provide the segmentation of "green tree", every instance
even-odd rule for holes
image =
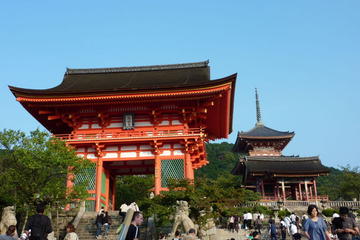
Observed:
[[[329,175],[325,176],[320,176],[317,180],[317,186],[318,194],[321,195],[328,195],[330,200],[338,200],[342,198],[342,193],[339,187],[333,187],[338,185],[340,181],[341,183],[343,175],[343,171],[339,169],[330,167],[329,170]]]
[[[132,202],[136,202],[141,208],[141,202],[145,199],[149,198],[150,189],[154,187],[154,179],[152,175],[143,175],[139,176],[126,176],[118,177],[116,183],[116,202],[118,209],[122,203],[130,204]]]
[[[21,131],[9,130],[4,130],[0,132],[0,167],[2,171],[0,175],[0,190],[1,202],[4,204],[16,204],[17,210],[26,209],[32,209],[34,204],[41,201],[48,203],[52,207],[60,207],[76,200],[84,199],[87,195],[86,187],[87,183],[78,184],[71,189],[66,189],[66,183],[68,174],[75,175],[83,169],[89,166],[90,162],[83,158],[77,157],[73,149],[68,148],[65,143],[57,139],[50,137],[48,133],[37,130],[31,132],[28,135]]]
[[[358,167],[354,167],[352,168],[349,166],[345,167],[342,167],[343,174],[342,175],[339,187],[343,197],[346,200],[351,200],[354,198],[360,199],[360,168]]]
[[[222,175],[230,173],[235,166],[239,158],[239,157],[236,153],[232,152],[232,147],[233,149],[234,144],[230,144],[225,142],[219,144],[217,143],[210,143],[206,144],[206,148],[207,156],[209,164],[203,167],[196,171],[196,177],[205,177],[215,179]]]
[[[190,217],[196,220],[197,223],[201,225],[210,217],[217,217],[231,214],[240,213],[239,204],[249,201],[255,201],[259,199],[259,195],[253,192],[239,187],[240,180],[236,177],[228,173],[216,179],[202,178],[198,178],[195,180],[195,184],[190,184],[185,180],[174,180],[169,183],[169,191],[165,192],[151,200],[144,201],[142,206],[147,214],[156,214],[160,225],[169,223],[169,218],[174,212],[177,200],[184,200],[188,202],[191,210]]]

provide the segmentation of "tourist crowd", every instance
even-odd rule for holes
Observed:
[[[335,213],[329,221],[322,217],[316,205],[308,205],[307,214],[302,215],[301,217],[292,212],[289,216],[282,217],[278,223],[271,216],[266,227],[264,214],[253,214],[249,212],[240,217],[238,216],[229,216],[227,227],[230,232],[238,232],[240,228],[248,231],[247,239],[256,240],[264,239],[273,240],[299,240],[303,238],[311,240],[359,240],[359,228],[357,225],[355,215],[351,213],[347,207],[340,207],[339,214]],[[44,240],[48,239],[48,234],[53,231],[50,219],[44,213],[44,206],[40,205],[36,209],[37,213],[29,218],[25,226],[25,231],[20,236],[20,238],[17,237],[16,228],[14,225],[9,226],[5,234],[0,235],[0,240]],[[132,217],[125,240],[136,240],[140,239],[140,234],[139,227],[143,222],[143,216],[139,211],[135,211]],[[111,219],[108,213],[102,208],[97,214],[95,223],[97,227],[96,238],[98,238],[102,232],[102,226],[104,228],[105,237],[109,230],[111,223]],[[190,229],[186,234],[182,234],[177,230],[172,240],[197,240],[196,229]],[[70,223],[66,227],[66,233],[65,240],[80,240],[75,231],[74,225]],[[159,239],[169,239],[166,235],[161,233]],[[125,216],[120,212],[124,220]]]
[[[270,217],[268,221],[267,227],[263,224],[265,220],[263,214],[257,214],[245,213],[242,217],[234,216],[229,216],[227,227],[230,232],[238,232],[240,228],[246,230],[251,233],[246,237],[249,239],[290,240],[299,240],[303,238],[311,240],[351,240],[360,239],[359,234],[360,234],[355,215],[349,211],[348,207],[340,207],[339,214],[335,213],[329,222],[320,213],[316,205],[309,205],[308,207],[307,214],[302,215],[301,217],[293,213],[287,216],[280,218],[280,222],[276,223],[274,218]]]

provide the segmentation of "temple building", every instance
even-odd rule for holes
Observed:
[[[282,155],[282,151],[295,135],[295,132],[279,131],[267,127],[262,123],[258,95],[256,89],[256,104],[257,122],[254,128],[246,132],[239,132],[234,146],[233,151],[240,154],[240,158],[233,170],[232,174],[242,176],[244,186],[261,194],[262,200],[280,201],[295,200],[318,200],[327,199],[327,196],[318,196],[317,190],[316,180],[318,176],[327,175],[329,170],[322,165],[318,156],[307,157],[289,156]]]
[[[9,86],[17,101],[36,119],[56,137],[60,138],[76,150],[77,155],[93,161],[93,167],[85,170],[71,181],[73,176],[69,176],[68,187],[87,180],[90,197],[86,200],[86,209],[91,210],[98,210],[103,206],[110,210],[115,209],[116,176],[154,174],[154,194],[167,190],[168,179],[194,179],[194,170],[207,164],[205,141],[226,138],[232,131],[232,120],[236,74],[215,80],[210,80],[210,68],[207,61],[201,62],[181,64],[113,68],[67,69],[62,82],[57,87],[41,90],[20,88]]]

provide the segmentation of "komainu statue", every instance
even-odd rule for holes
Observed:
[[[3,209],[0,225],[0,234],[6,234],[6,232],[8,228],[10,225],[15,225],[16,227],[17,221],[15,215],[15,210],[14,206],[8,206]],[[17,237],[17,234],[16,235]]]
[[[177,201],[177,205],[176,210],[173,227],[172,229],[171,236],[174,236],[177,229],[180,224],[182,224],[183,227],[185,232],[188,232],[191,228],[196,229],[195,225],[191,219],[189,217],[189,207],[187,201],[184,201],[180,200],[182,201]]]

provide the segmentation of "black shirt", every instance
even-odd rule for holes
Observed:
[[[132,240],[136,238],[140,238],[140,234],[139,227],[136,226],[132,224],[130,224],[125,240]]]
[[[30,240],[45,240],[47,239],[47,235],[53,231],[52,228],[50,218],[42,214],[37,214],[30,217],[26,225],[25,230],[31,230]]]

